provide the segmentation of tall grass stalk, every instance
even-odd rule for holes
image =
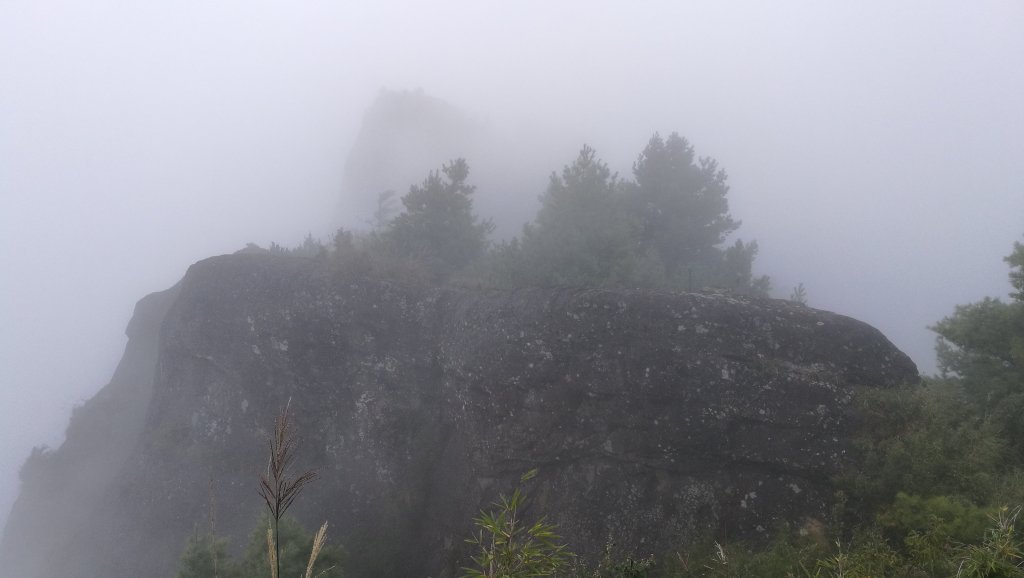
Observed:
[[[310,557],[305,574],[305,578],[313,578],[313,571],[316,560],[326,540],[326,534],[328,526],[328,522],[324,522],[315,536],[313,542]]]
[[[277,541],[276,541],[273,528],[268,527],[267,532],[267,537],[268,555],[271,574],[271,578],[279,578],[279,568]]]
[[[307,470],[295,476],[290,475],[290,471],[298,441],[291,428],[289,410],[291,400],[277,417],[273,436],[270,441],[268,466],[266,473],[260,476],[259,494],[264,500],[270,513],[271,526],[268,530],[268,547],[272,578],[280,578],[280,551],[279,528],[281,518],[301,492],[305,486],[318,478],[317,471]]]

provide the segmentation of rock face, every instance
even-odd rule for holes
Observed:
[[[727,538],[757,537],[782,520],[798,523],[825,515],[832,492],[830,479],[850,464],[845,445],[856,422],[849,407],[854,386],[885,387],[918,379],[915,365],[876,330],[855,320],[781,301],[749,301],[722,295],[558,289],[517,290],[427,289],[352,277],[322,261],[242,253],[194,264],[177,288],[139,302],[125,358],[111,384],[74,415],[64,447],[34,456],[23,470],[23,489],[4,534],[0,567],[21,578],[171,576],[188,535],[211,522],[240,549],[262,508],[255,486],[274,416],[288,401],[302,438],[299,465],[319,468],[322,478],[297,501],[292,512],[310,526],[327,519],[352,560],[348,576],[450,576],[467,563],[465,542],[476,514],[532,467],[540,470],[529,489],[534,513],[546,512],[575,551],[594,556],[611,535],[622,549],[643,553],[664,553],[708,532]]]

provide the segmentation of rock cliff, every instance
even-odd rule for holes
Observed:
[[[258,254],[238,254],[201,261],[172,290],[145,298],[137,308],[125,357],[110,385],[75,413],[62,448],[35,454],[23,468],[21,493],[3,536],[0,566],[22,578],[171,576],[188,534],[214,517],[217,530],[240,548],[261,509],[256,484],[274,415],[289,400],[302,440],[299,461],[322,472],[292,511],[311,526],[327,518],[351,556],[350,576],[449,576],[463,563],[473,516],[532,467],[540,470],[532,489],[533,509],[548,513],[575,551],[594,555],[611,535],[622,548],[643,553],[664,552],[708,531],[728,538],[757,537],[779,523],[824,517],[832,491],[830,479],[850,464],[845,448],[856,420],[849,407],[854,386],[887,387],[917,378],[916,366],[875,329],[852,319],[782,301],[746,300],[724,295],[573,289],[500,290],[414,287],[347,275],[324,261]]]

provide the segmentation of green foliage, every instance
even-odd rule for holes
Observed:
[[[740,544],[723,545],[717,542],[699,543],[666,559],[664,576],[672,578],[746,578],[751,577],[784,578],[802,575],[802,565],[814,565],[817,559],[828,554],[828,549],[820,540],[786,531],[780,531],[769,547],[753,548]]]
[[[806,291],[802,282],[800,282],[793,290],[789,298],[789,300],[798,304],[803,305],[807,305],[807,298]]]
[[[640,243],[643,249],[650,249],[659,257],[669,278],[678,278],[685,270],[685,266],[717,259],[716,249],[739,225],[728,213],[726,174],[713,159],[706,158],[696,159],[693,148],[687,140],[674,133],[666,140],[657,134],[653,135],[632,168],[635,180],[629,196],[635,212],[641,219]]]
[[[995,402],[1010,394],[1018,393],[1021,388],[1022,364],[1024,360],[1024,304],[1018,302],[1004,303],[998,299],[986,298],[974,304],[957,306],[954,314],[944,319],[931,328],[941,336],[938,346],[940,368],[944,374],[960,377],[981,402]]]
[[[1018,462],[1024,460],[1024,292],[1024,245],[1016,243],[1012,254],[1004,259],[1011,265],[1010,282],[1016,290],[1013,301],[1005,303],[998,299],[986,298],[979,302],[957,307],[953,315],[944,319],[931,328],[939,335],[937,347],[939,366],[944,375],[957,379],[969,396],[971,401],[1000,428],[1011,447],[1018,448],[1015,457]]]
[[[284,255],[288,255],[307,258],[322,258],[327,256],[328,250],[326,246],[318,239],[313,237],[309,232],[304,239],[302,244],[293,248],[284,247],[276,243],[271,243],[268,250],[271,254]],[[247,246],[247,250],[259,250],[259,247],[251,243]]]
[[[190,536],[179,563],[179,569],[175,578],[242,578],[243,575],[226,554],[226,544],[224,540],[210,534],[199,534],[198,532]]]
[[[1024,504],[1024,470],[1016,466],[1012,469],[1004,472],[996,485],[991,498],[988,503],[997,506],[1003,506],[1009,504]]]
[[[874,512],[891,503],[899,492],[926,497],[943,495],[963,497],[977,503],[985,503],[998,485],[1001,473],[1007,469],[1005,442],[992,422],[975,412],[956,383],[934,381],[922,386],[911,385],[888,390],[869,390],[857,392],[856,403],[863,422],[860,435],[854,440],[854,447],[861,460],[862,466],[842,481],[856,512]]]
[[[541,197],[542,205],[533,224],[524,227],[522,243],[522,266],[514,274],[520,282],[563,285],[604,285],[621,283],[629,279],[634,249],[631,242],[635,225],[628,213],[624,212],[617,179],[603,162],[597,159],[594,149],[585,146],[575,161],[563,169],[561,175],[553,174],[546,192]]]
[[[272,254],[318,258],[330,255],[347,272],[421,284],[457,281],[478,282],[482,280],[501,285],[565,285],[611,287],[647,287],[694,291],[710,289],[764,297],[770,289],[769,277],[753,275],[753,264],[758,251],[757,243],[740,240],[724,245],[741,224],[729,215],[727,175],[712,158],[698,158],[687,140],[674,133],[666,139],[655,133],[633,165],[633,180],[620,180],[590,147],[584,146],[575,160],[551,177],[534,221],[525,225],[521,237],[492,246],[489,237],[494,228],[492,221],[479,219],[473,212],[474,186],[468,184],[469,165],[460,157],[434,171],[400,198],[405,211],[395,215],[395,191],[380,192],[369,232],[361,235],[341,230],[329,246],[308,235],[300,246],[288,249],[273,242],[268,251]],[[245,251],[264,251],[252,243]]]
[[[901,535],[932,532],[960,542],[967,542],[975,539],[983,534],[988,524],[992,509],[979,507],[962,498],[946,496],[935,496],[924,498],[899,492],[892,504],[880,513],[877,519],[880,526],[886,529],[895,530]]]
[[[584,146],[577,158],[558,174],[553,174],[534,222],[525,226],[521,239],[500,245],[492,255],[492,279],[500,283],[522,284],[653,287],[693,290],[710,287],[764,297],[771,286],[767,277],[754,277],[751,267],[758,251],[756,242],[738,240],[728,247],[720,247],[739,225],[728,213],[726,175],[712,159],[696,159],[691,145],[675,133],[666,140],[655,133],[633,167],[635,181],[620,181],[590,147]]]
[[[254,527],[241,560],[235,561],[226,552],[226,541],[215,536],[197,533],[190,536],[180,561],[176,578],[271,578],[267,542],[267,529],[271,519],[265,513]],[[305,576],[315,536],[291,516],[282,518],[279,529],[280,551],[280,577],[287,578]],[[344,550],[340,546],[326,544],[319,550],[312,576],[338,577],[342,575],[340,570],[345,558]]]
[[[301,577],[305,575],[314,541],[314,535],[293,518],[289,516],[281,519],[278,530],[280,573],[281,578]],[[253,530],[241,561],[238,566],[242,576],[249,578],[271,578],[267,542],[267,528],[270,521],[269,516],[264,514]],[[321,575],[336,577],[342,575],[340,569],[345,557],[344,551],[340,546],[327,544],[321,549],[315,563],[313,576]]]
[[[494,505],[498,510],[490,512],[483,512],[475,521],[479,529],[478,535],[466,541],[478,547],[478,554],[472,558],[475,568],[464,568],[466,578],[523,578],[541,576],[553,576],[568,567],[571,555],[564,544],[559,544],[560,540],[554,525],[547,523],[543,517],[532,524],[523,521],[520,510],[524,507],[525,496],[519,487],[510,496],[502,495]],[[521,482],[526,482],[536,474],[536,470],[532,470],[522,477]]]
[[[770,285],[767,277],[753,278],[752,264],[757,252],[757,242],[743,243],[740,239],[725,249],[719,248],[740,225],[728,212],[728,195],[727,175],[712,158],[696,158],[693,146],[675,132],[665,139],[656,133],[651,138],[633,166],[634,182],[625,187],[627,202],[640,225],[637,243],[640,254],[656,258],[662,269],[666,285],[692,290],[694,282],[700,287],[715,287],[758,296],[766,295]]]
[[[400,256],[423,263],[438,279],[445,279],[483,255],[488,246],[488,237],[494,228],[492,222],[479,220],[472,211],[472,194],[476,188],[466,183],[470,168],[464,159],[457,159],[443,166],[440,172],[431,172],[421,185],[414,185],[401,200],[406,210],[394,218],[383,232],[382,236]]]
[[[749,550],[739,544],[706,546],[694,548],[671,559],[663,576],[673,578],[869,578],[889,577],[912,578],[949,577],[1024,577],[1024,558],[1016,521],[1019,509],[1011,511],[1004,508],[967,544],[958,542],[933,527],[925,532],[910,535],[907,549],[894,548],[881,532],[873,528],[857,532],[848,543],[837,541],[829,545],[782,533],[769,548]]]
[[[982,544],[966,546],[960,550],[961,557],[956,576],[960,578],[1007,578],[1024,576],[1024,545],[1018,536],[1017,519],[1020,512],[1020,506],[1011,511],[1005,508],[1000,511],[995,519],[995,523],[986,534]]]
[[[654,566],[654,557],[636,559],[628,556],[620,561],[613,556],[613,544],[610,539],[601,558],[593,567],[569,551],[566,545],[562,544],[556,528],[542,517],[531,524],[523,521],[522,512],[526,506],[526,496],[520,487],[515,489],[511,496],[502,494],[493,505],[497,510],[482,513],[475,521],[479,532],[465,542],[476,546],[477,554],[471,558],[474,567],[464,568],[463,578],[519,578],[549,576],[563,576],[567,578],[648,578]],[[538,473],[535,468],[523,475],[519,483],[524,484]]]
[[[622,560],[617,560],[613,554],[614,544],[610,539],[606,544],[602,557],[594,567],[590,567],[585,561],[577,557],[573,557],[571,569],[567,575],[571,578],[646,578],[653,575],[655,561],[653,556],[638,559],[628,556]]]
[[[377,195],[377,206],[371,219],[370,223],[374,231],[379,231],[385,228],[398,210],[394,206],[395,190],[385,190]]]
[[[859,535],[851,545],[844,548],[842,542],[836,542],[834,550],[828,555],[818,559],[811,567],[801,564],[802,574],[808,578],[871,578],[885,576],[912,576],[907,563],[883,538],[872,530]]]
[[[1011,266],[1010,278],[1011,284],[1017,291],[1010,296],[1019,302],[1024,302],[1024,244],[1015,241],[1013,253],[1003,259]]]
[[[757,297],[767,297],[772,285],[768,276],[754,277],[752,271],[753,263],[759,250],[756,241],[745,243],[738,238],[733,245],[729,247],[722,253],[721,264],[717,272],[717,277],[712,278],[719,286],[739,293]]]

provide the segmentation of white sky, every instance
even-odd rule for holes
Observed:
[[[423,88],[517,139],[563,151],[545,170],[559,169],[585,141],[624,175],[652,132],[679,132],[730,173],[732,214],[743,221],[739,236],[762,246],[757,269],[772,276],[780,297],[802,280],[813,306],[854,316],[880,328],[926,371],[934,371],[933,337],[924,327],[951,313],[954,305],[1008,293],[1004,257],[1024,234],[1024,3],[1019,1],[715,2],[384,2],[216,0],[167,2],[0,0],[0,524],[14,497],[17,470],[33,445],[59,445],[70,410],[106,384],[124,346],[124,328],[139,297],[172,285],[192,262],[254,243],[297,244],[308,232],[325,237],[341,223],[355,221],[338,197],[342,169],[362,113],[380,88]],[[534,203],[540,189],[523,191],[523,203]]]

